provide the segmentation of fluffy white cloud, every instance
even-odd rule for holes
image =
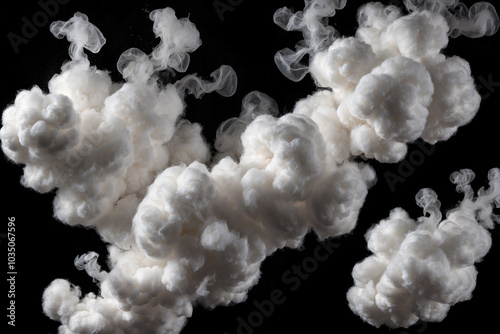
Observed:
[[[304,12],[293,13],[286,7],[275,12],[275,23],[288,30],[301,30],[305,38],[296,51],[282,50],[275,59],[281,71],[295,81],[310,73],[321,89],[298,101],[292,113],[278,117],[278,106],[272,98],[260,92],[252,92],[243,99],[241,114],[221,124],[214,144],[218,152],[211,160],[209,147],[201,135],[201,126],[183,119],[186,93],[198,97],[213,90],[226,97],[234,93],[237,79],[230,67],[222,66],[211,74],[212,82],[189,74],[172,84],[160,84],[159,71],[187,71],[190,53],[201,45],[198,29],[186,18],[178,19],[171,8],[151,12],[153,30],[161,43],[149,55],[137,49],[126,50],[118,60],[118,69],[126,82],[113,83],[108,73],[92,67],[84,51],[98,52],[106,40],[81,12],[66,22],[54,22],[50,29],[56,37],[70,40],[70,59],[50,81],[48,94],[36,87],[20,92],[14,103],[4,111],[0,137],[4,153],[14,162],[25,165],[22,184],[41,192],[55,191],[54,208],[56,217],[66,224],[93,227],[109,245],[109,272],[101,271],[94,251],[76,258],[74,263],[97,281],[100,293],[83,295],[79,289],[63,279],[54,280],[43,293],[43,310],[50,318],[61,322],[60,333],[178,333],[191,315],[195,302],[212,307],[245,301],[249,289],[259,281],[261,262],[282,247],[299,248],[310,230],[322,239],[349,233],[355,228],[359,213],[376,175],[368,164],[356,162],[355,157],[373,158],[381,162],[395,162],[404,158],[408,144],[419,138],[431,143],[447,139],[476,115],[480,100],[466,60],[441,54],[451,32],[491,34],[499,24],[488,5],[482,7],[481,25],[460,19],[460,27],[438,8],[419,7],[411,1],[405,1],[412,12],[404,17],[397,7],[371,3],[360,9],[358,17],[360,26],[355,36],[340,39],[324,19],[345,6],[345,1],[307,0]],[[353,272],[355,285],[348,294],[351,309],[373,325],[408,326],[420,319],[438,321],[445,317],[450,305],[469,298],[475,283],[474,263],[487,253],[491,240],[485,227],[492,227],[491,207],[498,195],[498,171],[492,171],[491,188],[473,199],[467,184],[470,173],[456,174],[454,179],[466,193],[466,200],[442,223],[434,193],[424,190],[418,200],[430,216],[414,221],[400,208],[367,233],[368,247],[375,254],[356,266]],[[310,54],[311,65],[300,63],[305,54]]]
[[[408,327],[420,319],[424,321],[440,321],[445,318],[450,307],[456,303],[470,299],[476,284],[477,271],[474,264],[482,259],[488,252],[491,246],[491,237],[486,228],[492,227],[491,212],[493,205],[500,203],[500,170],[492,169],[489,176],[490,186],[486,192],[481,191],[476,199],[472,197],[473,193],[468,184],[474,176],[468,169],[451,177],[465,194],[465,198],[458,207],[448,212],[446,219],[441,221],[440,204],[435,193],[429,189],[423,189],[416,195],[417,203],[424,208],[425,215],[416,221],[410,218],[407,212],[400,208],[394,209],[387,218],[369,230],[366,236],[368,247],[374,254],[356,265],[352,273],[355,285],[347,293],[350,308],[363,319],[374,326],[386,325],[390,327]]]

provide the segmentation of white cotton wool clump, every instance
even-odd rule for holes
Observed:
[[[200,46],[199,33],[188,19],[177,19],[172,9],[153,12],[151,16],[155,23],[155,31],[162,41],[150,56],[137,49],[127,50],[120,58],[118,66],[127,81],[123,83],[113,83],[108,73],[91,66],[83,50],[98,52],[106,41],[100,32],[88,19],[86,15],[79,13],[66,22],[58,21],[51,24],[51,30],[57,38],[67,37],[70,42],[70,61],[63,65],[61,73],[56,75],[48,82],[49,93],[45,94],[37,87],[20,93],[13,104],[3,113],[3,125],[0,135],[4,152],[14,161],[26,165],[22,184],[42,192],[47,192],[57,188],[54,204],[55,216],[64,222],[73,225],[95,226],[107,242],[116,242],[126,249],[131,243],[131,220],[135,209],[158,172],[170,165],[196,161],[208,162],[209,150],[201,134],[201,126],[181,121],[185,106],[183,100],[186,91],[183,84],[157,85],[157,72],[171,66],[185,70],[189,59],[186,54]],[[208,92],[221,90],[226,96],[234,93],[236,81],[234,71],[227,66],[220,69],[215,82],[199,80],[192,87]],[[193,81],[195,76],[190,75],[189,80]],[[158,64],[164,58],[166,63]],[[125,205],[133,207],[124,210]],[[114,234],[115,228],[121,232]]]
[[[212,203],[219,201],[219,197],[213,194],[213,190],[202,190],[216,188],[215,194],[224,193],[219,187],[233,189],[239,193],[234,195],[235,207],[244,206],[243,210],[250,218],[261,222],[262,227],[275,234],[273,239],[266,236],[273,245],[268,248],[273,249],[287,245],[295,247],[300,243],[307,230],[307,224],[303,223],[305,213],[300,205],[295,204],[309,199],[316,193],[323,195],[330,190],[318,188],[319,184],[328,179],[327,184],[331,184],[329,178],[337,178],[340,182],[345,178],[345,188],[330,196],[325,202],[325,210],[335,203],[341,203],[347,212],[357,212],[366,195],[366,190],[375,177],[370,169],[363,169],[363,176],[351,186],[347,176],[340,172],[342,168],[326,163],[324,140],[315,123],[303,115],[289,114],[277,119],[269,115],[260,115],[248,125],[241,137],[243,152],[238,165],[228,157],[221,159],[210,174],[202,165],[192,164],[184,171],[179,167],[165,170],[150,189],[150,193],[141,204],[139,212],[136,216],[135,226],[138,243],[151,257],[164,257],[168,252],[167,246],[181,234],[183,224],[195,224],[192,220],[207,219],[208,215],[216,213]],[[193,193],[202,194],[203,202],[198,202],[193,196],[180,190],[182,177],[188,170],[197,171],[195,180],[191,184],[196,187]],[[160,190],[154,190],[162,178],[170,183],[160,186],[170,195],[162,194],[159,198],[153,197]],[[356,165],[349,166],[353,176],[361,176],[361,168]],[[162,211],[157,209],[161,197],[164,202]],[[231,167],[231,172],[225,174],[219,171]],[[231,212],[229,203],[221,207]],[[190,214],[190,216],[177,216],[181,213]],[[357,220],[350,219],[349,227]],[[228,174],[233,176],[227,182]],[[339,210],[331,208],[331,212]],[[162,214],[163,218],[155,217]],[[218,221],[220,217],[212,219]],[[151,224],[144,221],[151,220]],[[349,187],[360,188],[355,190]]]
[[[375,54],[369,45],[353,37],[335,40],[328,50],[321,52],[316,55],[311,63],[310,68],[311,73],[319,86],[345,90],[351,90],[358,84],[360,79],[372,70],[377,64],[377,60]]]
[[[434,88],[429,73],[423,65],[408,58],[400,56],[396,56],[388,59],[362,78],[350,98],[346,103],[350,114],[356,118],[364,121],[373,128],[378,137],[384,140],[392,140],[405,143],[414,141],[419,137],[424,129],[428,112],[427,108],[431,101]]]
[[[335,12],[324,9],[322,0],[308,3],[304,12],[293,13],[279,9],[276,14],[280,26],[287,30],[301,30],[305,38],[295,52],[290,50],[276,54],[284,63],[291,64],[284,73],[297,79],[295,74],[299,72],[302,78],[308,71],[318,86],[332,90],[333,106],[341,123],[340,131],[345,132],[350,139],[347,145],[351,155],[361,155],[384,162],[397,162],[404,158],[407,151],[406,145],[420,138],[433,144],[441,140],[447,140],[462,126],[466,124],[473,118],[479,107],[480,100],[467,62],[457,57],[448,58],[440,52],[447,46],[450,34],[457,31],[456,22],[460,21],[464,29],[468,25],[493,33],[500,23],[491,5],[473,6],[469,12],[456,2],[444,3],[437,1],[406,2],[411,14],[404,16],[399,8],[378,3],[369,3],[361,7],[358,12],[359,27],[354,37],[339,37],[325,19]],[[305,52],[311,59],[309,67],[298,65]],[[314,42],[316,34],[330,37],[319,43]],[[450,11],[453,6],[461,7],[454,17]],[[322,121],[319,111],[323,108],[315,108],[318,122]],[[332,103],[326,102],[324,107],[331,108]],[[464,13],[470,13],[468,20]]]
[[[150,187],[133,220],[134,233],[141,255],[165,270],[162,282],[168,291],[182,295],[192,302],[198,301],[211,307],[244,301],[250,288],[256,284],[260,275],[260,266],[265,257],[282,247],[300,247],[306,233],[312,228],[321,239],[350,232],[354,228],[360,208],[375,177],[372,169],[345,161],[342,166],[326,164],[323,137],[313,121],[303,115],[288,114],[279,118],[261,114],[248,124],[241,137],[242,153],[239,164],[226,155],[209,170],[205,165],[195,162],[187,166],[170,167],[161,173]],[[272,101],[260,101],[262,106],[272,106]]]
[[[470,122],[474,117],[479,109],[481,101],[481,97],[476,89],[474,81],[472,77],[469,63],[460,57],[454,56],[441,61],[430,61],[425,65],[429,68],[435,91],[432,103],[428,106],[429,114],[426,124],[421,136],[428,143],[434,144],[438,141],[447,140],[457,131],[458,127],[463,126]]]
[[[134,219],[134,232],[138,245],[148,256],[156,258],[163,258],[172,252],[171,246],[176,244],[186,224],[186,229],[193,228],[204,218],[202,213],[216,190],[205,166],[200,164],[193,164],[187,169],[182,166],[167,168],[148,189],[148,194],[140,205]]]
[[[140,205],[134,220],[134,230],[141,253],[158,262],[165,268],[162,282],[167,290],[163,293],[175,293],[171,298],[178,298],[175,294],[179,294],[191,301],[198,300],[212,306],[244,301],[248,289],[256,283],[260,273],[260,263],[264,258],[265,248],[257,246],[261,242],[255,233],[244,235],[227,219],[238,212],[231,202],[218,202],[218,194],[221,190],[216,184],[214,177],[202,164],[194,163],[188,166],[171,167],[165,170],[155,181],[148,191],[148,195]],[[189,281],[182,277],[190,277]]]
[[[338,236],[349,233],[355,228],[359,213],[366,197],[369,187],[374,184],[376,179],[374,171],[368,166],[363,167],[346,161],[343,165],[320,181],[316,183],[315,189],[313,193],[308,199],[306,203],[306,209],[309,215],[313,229],[320,239],[324,239],[334,236]]]
[[[80,116],[73,108],[71,101],[64,95],[53,94],[45,95],[37,86],[30,90],[21,91],[16,98],[15,103],[3,112],[2,119],[3,126],[0,132],[3,152],[11,159],[17,162],[27,164],[31,162],[31,169],[38,170],[48,169],[43,162],[47,157],[73,148],[80,140],[79,136]],[[41,183],[29,173],[23,177],[23,183],[45,193],[54,187],[56,175],[49,174],[47,178]]]
[[[149,54],[133,48],[124,52],[116,65],[126,82],[113,84],[107,72],[91,67],[83,49],[97,52],[106,40],[84,14],[51,25],[55,36],[69,38],[71,59],[49,83],[48,95],[36,87],[20,93],[14,104],[5,110],[0,137],[5,154],[15,162],[26,165],[22,183],[40,191],[56,190],[55,213],[62,222],[93,227],[109,245],[108,272],[100,270],[94,251],[75,258],[75,265],[96,279],[100,293],[84,295],[66,280],[54,280],[43,293],[43,310],[51,319],[61,322],[60,333],[179,333],[197,305],[215,306],[243,302],[260,277],[260,267],[265,258],[283,247],[301,248],[305,235],[312,231],[320,240],[352,232],[369,189],[377,180],[373,168],[352,159],[358,155],[386,162],[396,162],[405,156],[408,143],[420,137],[432,143],[446,139],[474,116],[479,104],[468,64],[457,57],[448,58],[439,52],[446,44],[451,20],[432,8],[416,8],[406,17],[395,7],[372,3],[359,10],[360,27],[354,37],[342,38],[326,19],[345,6],[345,1],[307,0],[304,12],[293,13],[285,7],[277,11],[273,19],[282,29],[302,31],[304,38],[295,51],[283,50],[274,57],[279,69],[293,80],[301,80],[308,72],[322,89],[297,102],[292,113],[279,117],[278,104],[264,93],[252,92],[243,99],[240,116],[220,125],[215,143],[218,152],[210,166],[204,165],[211,157],[198,125],[182,119],[186,93],[199,97],[213,90],[226,97],[234,93],[237,82],[233,69],[224,65],[211,74],[212,82],[190,74],[171,84],[162,84],[158,72],[164,70],[186,71],[190,53],[200,46],[199,33],[189,19],[178,19],[172,9],[155,10],[150,14],[160,45]],[[355,285],[348,294],[351,309],[373,325],[407,326],[419,320],[441,320],[451,304],[469,298],[475,283],[474,262],[486,254],[491,241],[483,226],[490,228],[499,217],[492,215],[492,203],[499,205],[499,171],[491,173],[490,189],[480,191],[476,200],[467,185],[472,175],[466,172],[453,177],[467,198],[442,224],[436,195],[423,190],[417,199],[427,216],[415,222],[401,209],[394,210],[389,218],[368,233],[369,248],[376,254],[354,268]],[[306,54],[311,58],[310,66],[300,63]]]
[[[397,14],[387,15],[385,24],[377,24],[378,17],[371,19],[368,13],[380,11],[380,6],[368,4],[359,17],[361,27],[358,31],[364,41],[354,38],[336,40],[328,51],[329,62],[325,63],[323,52],[316,55],[311,64],[311,74],[316,78],[321,78],[326,73],[338,73],[337,78],[350,78],[350,84],[337,85],[332,80],[329,86],[334,92],[342,97],[337,110],[339,118],[351,137],[351,153],[356,155],[363,154],[367,157],[379,159],[384,162],[393,162],[401,160],[406,153],[405,143],[411,142],[420,137],[425,127],[429,112],[427,108],[433,100],[434,87],[429,71],[417,60],[422,57],[439,52],[446,44],[438,41],[443,40],[447,41],[446,30],[434,28],[433,21],[429,18],[430,12],[401,18]],[[405,32],[414,32],[416,26],[428,27],[429,31],[436,30],[435,37],[424,34],[415,36]],[[351,63],[343,64],[351,58],[364,66],[355,66]],[[349,65],[357,71],[354,76],[349,74]],[[337,63],[338,59],[346,59],[341,63]],[[391,8],[389,14],[397,11]],[[387,51],[388,47],[395,50]],[[375,29],[382,30],[376,33]],[[409,50],[410,46],[416,49]],[[444,20],[442,24],[446,27]]]
[[[446,219],[441,221],[440,204],[435,193],[429,189],[423,189],[417,195],[417,203],[422,206],[426,215],[415,221],[401,208],[394,209],[389,217],[373,227],[366,235],[368,247],[374,254],[356,265],[353,270],[354,287],[349,290],[347,297],[351,310],[369,323],[377,327],[384,325],[391,327],[408,327],[420,320],[425,321],[440,321],[445,318],[450,307],[456,303],[470,299],[476,285],[477,271],[474,264],[480,261],[488,252],[491,246],[491,237],[486,228],[493,228],[492,221],[500,222],[499,217],[492,214],[492,207],[500,207],[500,170],[494,169],[489,172],[489,188],[480,190],[475,199],[469,183],[475,175],[468,169],[452,175],[452,181],[457,184],[457,190],[464,192],[466,196],[459,206],[448,212]]]
[[[109,289],[109,281],[104,281],[101,285],[101,297],[89,292],[83,299],[79,288],[70,285],[68,281],[61,279],[56,279],[48,286],[43,295],[43,310],[50,318],[63,323],[59,328],[59,332],[69,334],[76,333],[129,331],[140,330],[146,333],[155,333],[165,331],[180,332],[186,321],[186,314],[190,314],[192,309],[189,303],[179,303],[171,308],[166,308],[160,305],[153,307],[149,305],[135,305],[133,312],[125,307],[112,295],[118,293]],[[122,288],[127,287],[131,297],[140,298],[139,286],[134,287],[122,281]],[[134,323],[141,323],[140,329],[132,327]],[[150,298],[151,296],[142,295],[142,297]],[[141,272],[136,275],[140,276]]]
[[[298,101],[294,108],[293,113],[307,116],[316,123],[317,127],[324,139],[327,164],[332,165],[336,163],[340,164],[347,160],[351,155],[349,145],[350,140],[349,133],[344,127],[337,114],[337,104],[336,95],[327,90],[320,90],[307,98]]]
[[[49,82],[49,91],[54,94],[60,94],[69,98],[75,110],[80,113],[86,110],[100,110],[102,107],[106,98],[119,88],[120,84],[113,84],[107,72],[96,69],[90,66],[86,62],[76,61],[65,63],[67,69],[61,73],[54,75]]]
[[[270,249],[280,248],[285,246],[296,247],[301,244],[302,240],[308,229],[303,216],[303,209],[294,204],[308,199],[314,190],[314,186],[319,179],[326,171],[324,145],[323,139],[316,126],[310,119],[301,115],[287,114],[278,119],[265,115],[257,117],[247,128],[242,137],[244,152],[239,162],[246,171],[241,180],[244,209],[255,219],[262,222],[263,227],[271,234],[266,236],[273,245]]]
[[[217,130],[214,146],[218,153],[214,158],[215,163],[219,161],[223,158],[229,156],[235,161],[238,161],[243,153],[243,146],[241,140],[241,136],[251,122],[260,115],[266,115],[277,116],[278,112],[278,106],[275,100],[266,94],[258,91],[253,91],[244,96],[242,102],[241,111],[239,117],[233,117],[221,123]]]
[[[222,251],[233,241],[239,236],[233,232],[229,231],[227,224],[224,222],[215,222],[205,228],[201,236],[201,244],[206,248],[212,250]]]
[[[371,46],[374,53],[378,55],[383,59],[384,59],[390,56],[385,46],[382,42],[382,36],[390,24],[403,16],[399,7],[392,5],[387,6],[379,2],[374,2],[364,5],[358,9],[357,18],[359,26],[354,36],[361,41]]]
[[[167,145],[169,156],[169,165],[179,165],[191,161],[196,161],[205,162],[209,160],[210,152],[209,148],[206,144],[205,140],[202,134],[202,128],[199,124],[190,122],[186,120],[181,120],[178,124],[177,128],[173,136]]]
[[[369,158],[373,158],[381,162],[396,162],[402,160],[406,155],[408,149],[406,144],[392,140],[384,140],[380,138],[372,127],[366,124],[363,124],[353,129],[350,134],[350,152],[354,155],[360,155]]]
[[[71,60],[62,66],[62,71],[50,80],[48,95],[37,88],[20,92],[14,104],[5,110],[0,136],[4,153],[15,162],[25,164],[23,184],[42,192],[56,190],[54,209],[57,218],[68,224],[94,227],[103,239],[110,244],[109,273],[101,270],[97,262],[97,253],[90,252],[75,259],[75,266],[95,279],[100,289],[99,294],[82,295],[78,287],[73,287],[65,280],[55,280],[43,293],[43,310],[50,318],[62,323],[59,329],[61,333],[103,332],[179,332],[192,312],[192,300],[206,295],[211,276],[202,274],[181,292],[172,293],[164,288],[185,281],[180,275],[185,265],[195,271],[203,265],[203,255],[189,261],[198,249],[191,247],[194,237],[184,237],[174,249],[179,258],[168,263],[151,259],[137,247],[131,222],[150,185],[159,172],[172,165],[185,165],[197,161],[206,162],[209,158],[209,148],[201,134],[201,127],[182,119],[185,106],[183,99],[187,93],[200,97],[204,93],[217,91],[226,97],[234,93],[236,83],[235,72],[226,65],[213,73],[214,82],[203,80],[191,75],[175,84],[159,85],[157,72],[169,68],[186,69],[189,58],[185,55],[199,46],[199,33],[187,19],[177,20],[173,10],[154,11],[155,30],[163,42],[150,56],[137,49],[126,50],[119,61],[118,68],[126,82],[113,84],[108,73],[91,66],[83,49],[97,52],[105,42],[104,37],[85,15],[78,13],[67,22],[57,21],[50,28],[57,38],[69,37]],[[246,295],[237,286],[234,293],[220,298],[218,302],[242,301]],[[185,199],[193,195],[188,182],[182,182]],[[246,264],[238,262],[238,255],[228,260],[239,263],[236,272],[242,271]],[[248,275],[256,278],[260,273],[256,266]],[[244,246],[245,241],[239,239],[225,246],[236,244]],[[182,266],[180,271],[171,271],[175,262]],[[167,32],[161,29],[175,29]]]
[[[278,119],[268,116],[260,116],[249,125],[242,137],[242,142],[245,150],[241,160],[242,164],[254,165],[264,173],[263,177],[272,176],[272,187],[284,198],[290,200],[304,200],[311,190],[310,186],[324,169],[324,159],[325,151],[323,138],[317,129],[316,124],[308,118],[301,115],[287,114]]]
[[[136,240],[138,257],[143,257],[142,268],[153,266],[163,268],[162,288],[146,291],[153,301],[163,294],[171,298],[184,298],[191,303],[198,302],[211,307],[244,301],[249,290],[260,278],[260,267],[263,260],[279,248],[300,246],[306,233],[312,228],[321,239],[350,232],[354,228],[360,208],[375,177],[372,168],[345,161],[341,166],[326,155],[324,137],[313,120],[303,114],[295,113],[276,118],[270,114],[276,113],[275,102],[264,94],[253,92],[244,99],[241,116],[231,124],[239,124],[235,131],[241,131],[241,148],[235,151],[238,161],[233,160],[227,151],[221,151],[221,157],[211,169],[198,162],[168,168],[161,173],[150,187],[133,220],[133,227]],[[226,140],[233,134],[222,132],[219,141]],[[110,274],[113,282],[113,272],[120,272],[121,260]],[[138,278],[130,277],[132,283]],[[129,295],[124,293],[122,300]]]
[[[405,57],[416,59],[436,55],[448,45],[448,34],[449,28],[444,18],[440,15],[425,11],[422,12],[415,12],[407,16],[401,17],[389,24],[381,36],[381,44],[386,48],[392,48],[396,54],[400,54]]]

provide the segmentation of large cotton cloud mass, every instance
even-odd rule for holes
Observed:
[[[379,3],[372,3],[360,8],[358,15],[359,27],[355,37],[338,38],[326,49],[312,54],[313,58],[309,70],[318,85],[332,90],[333,105],[344,129],[350,134],[349,144],[352,155],[362,155],[384,162],[397,162],[406,155],[406,144],[421,138],[430,143],[449,139],[459,127],[468,123],[479,109],[480,97],[476,90],[468,63],[459,57],[446,58],[441,52],[448,42],[449,27],[444,17],[437,13],[426,10],[413,12],[404,17],[398,8],[393,6],[385,7]]]
[[[394,209],[387,218],[369,230],[366,236],[368,247],[374,254],[356,265],[352,273],[355,285],[348,291],[347,298],[351,309],[366,321],[375,326],[386,325],[390,327],[408,327],[419,320],[428,321],[440,321],[445,318],[450,307],[456,303],[470,299],[476,284],[477,271],[474,264],[482,259],[489,251],[492,241],[488,228],[492,228],[495,221],[500,222],[499,217],[490,215],[494,206],[500,207],[500,169],[491,169],[489,175],[489,189],[481,189],[476,199],[469,184],[475,176],[469,169],[452,175],[452,180],[457,184],[458,190],[465,193],[465,197],[459,206],[448,212],[446,219],[441,220],[440,203],[435,192],[429,189],[422,189],[416,196],[417,203],[423,208],[426,215],[416,220],[411,219],[406,211],[400,208]]]
[[[210,307],[242,302],[259,279],[262,260],[282,247],[300,248],[307,233],[314,232],[320,240],[352,232],[369,189],[377,180],[373,169],[356,157],[394,163],[404,158],[408,144],[420,138],[431,144],[450,138],[459,128],[472,120],[481,103],[468,62],[456,56],[448,57],[442,53],[450,35],[464,34],[475,37],[496,32],[498,17],[490,5],[473,6],[467,21],[463,7],[459,16],[445,15],[457,3],[405,1],[410,13],[404,16],[399,8],[372,2],[358,10],[359,29],[354,37],[341,37],[326,21],[345,5],[345,1],[307,0],[305,11],[294,13],[286,7],[277,11],[273,19],[282,29],[303,31],[304,39],[295,51],[287,49],[278,53],[274,59],[284,74],[297,81],[309,73],[320,89],[298,100],[292,112],[280,117],[277,103],[264,93],[251,92],[244,98],[240,115],[221,124],[214,145],[217,151],[213,158],[201,132],[201,126],[183,118],[188,93],[197,97],[215,91],[226,97],[234,93],[237,81],[233,70],[225,65],[214,71],[210,82],[191,73],[168,85],[159,80],[161,71],[187,72],[190,54],[201,45],[200,33],[188,18],[178,19],[172,9],[154,10],[150,15],[159,44],[149,55],[134,47],[121,54],[117,66],[125,82],[113,82],[108,73],[91,66],[85,51],[97,52],[107,40],[83,13],[51,25],[53,35],[68,38],[70,59],[49,82],[47,94],[37,87],[19,92],[13,104],[5,109],[0,137],[4,153],[16,163],[25,165],[22,184],[43,193],[55,190],[54,215],[65,224],[93,227],[109,245],[109,271],[102,271],[97,262],[98,253],[90,252],[74,259],[77,269],[86,270],[99,286],[99,292],[83,295],[80,289],[64,279],[55,279],[43,293],[43,310],[48,317],[61,323],[60,333],[179,333],[197,303]],[[376,254],[354,268],[355,285],[347,295],[351,309],[372,325],[407,326],[419,319],[440,321],[452,304],[470,298],[476,273],[473,264],[487,253],[491,240],[485,227],[492,228],[491,209],[498,192],[498,172],[493,170],[490,188],[475,199],[470,196],[441,224],[434,193],[428,190],[419,195],[419,202],[431,216],[415,221],[399,208],[367,234],[369,248]],[[306,54],[310,56],[310,65],[301,61]]]

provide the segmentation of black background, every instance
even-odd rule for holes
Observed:
[[[375,328],[365,323],[349,310],[345,295],[352,282],[351,273],[353,265],[370,254],[363,236],[369,227],[387,216],[393,207],[402,206],[415,218],[422,215],[413,198],[420,188],[431,187],[439,194],[443,210],[451,209],[461,198],[448,179],[451,172],[464,168],[476,171],[475,189],[486,184],[488,169],[500,165],[498,146],[500,72],[498,67],[500,57],[499,34],[474,40],[463,37],[451,40],[445,54],[463,57],[470,62],[483,103],[475,119],[446,142],[440,143],[392,189],[384,177],[390,173],[399,174],[404,165],[369,162],[377,170],[378,182],[370,191],[354,232],[336,240],[339,246],[334,253],[292,291],[291,284],[283,281],[282,276],[295,265],[312,256],[318,242],[313,234],[306,238],[303,250],[280,250],[263,263],[261,282],[250,291],[247,302],[233,306],[207,310],[197,307],[182,333],[238,333],[238,318],[246,320],[257,310],[254,303],[269,299],[273,290],[281,289],[286,300],[252,329],[253,333],[316,333],[358,331],[366,333],[441,333],[455,330],[485,332],[496,327],[499,295],[497,265],[500,256],[500,229],[493,230],[493,248],[478,267],[478,284],[471,300],[452,307],[447,318],[441,323],[419,324],[408,329]],[[301,10],[304,1],[220,0],[232,6],[220,16],[214,8],[214,1],[176,0],[153,1],[73,0],[60,5],[50,20],[68,20],[76,11],[85,12],[108,40],[99,54],[88,55],[92,64],[109,71],[115,81],[121,80],[115,65],[120,54],[132,46],[149,53],[159,41],[154,38],[148,13],[158,8],[172,7],[180,18],[188,16],[201,33],[202,46],[192,54],[188,73],[196,73],[208,79],[211,72],[223,64],[232,65],[238,76],[238,91],[228,99],[215,94],[207,94],[199,100],[189,97],[186,118],[203,126],[203,134],[211,144],[217,127],[225,119],[239,115],[242,98],[251,91],[259,90],[276,99],[282,114],[290,112],[297,100],[314,92],[314,85],[309,75],[300,83],[292,83],[280,74],[273,62],[274,53],[285,47],[293,47],[301,38],[301,34],[283,31],[271,21],[275,9],[286,6]],[[8,327],[10,333],[33,332],[32,325],[40,333],[56,333],[58,324],[44,316],[41,309],[41,296],[45,287],[55,278],[65,278],[82,287],[83,292],[96,291],[91,279],[72,265],[74,257],[94,249],[101,254],[100,263],[105,266],[106,248],[94,231],[66,226],[53,218],[52,201],[55,193],[39,194],[18,184],[23,168],[9,163],[2,153],[1,162],[2,174],[1,233],[6,233],[8,217],[16,217],[16,328]],[[34,15],[43,10],[36,1],[15,1],[2,8],[0,15],[2,46],[0,105],[5,106],[13,102],[17,91],[37,85],[47,92],[47,82],[67,58],[68,41],[55,39],[49,32],[49,22],[40,26],[32,37],[15,52],[7,36],[11,32],[22,36],[23,16],[32,23]],[[345,8],[329,21],[343,36],[352,36],[357,26],[355,13],[362,2],[349,0]],[[2,291],[2,326],[7,323],[7,287],[3,278]],[[5,278],[7,270],[6,241],[2,237],[2,257]],[[416,145],[409,145],[409,154],[420,150]]]

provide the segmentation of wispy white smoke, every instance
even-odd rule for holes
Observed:
[[[101,281],[105,279],[107,274],[105,271],[102,271],[100,266],[97,262],[99,255],[95,252],[90,252],[80,256],[75,257],[74,263],[75,267],[79,270],[85,270],[89,276],[94,277],[94,280]]]
[[[261,262],[279,248],[301,246],[305,235],[312,230],[321,240],[352,232],[368,191],[377,178],[371,166],[353,161],[356,155],[384,162],[397,162],[406,155],[406,145],[420,138],[430,143],[446,140],[476,115],[480,101],[468,63],[459,57],[445,57],[440,51],[447,46],[449,35],[460,33],[475,36],[493,33],[499,25],[492,6],[475,7],[466,21],[462,14],[454,21],[447,10],[456,3],[435,7],[423,3],[407,2],[411,13],[405,17],[398,8],[373,2],[359,9],[359,29],[354,37],[342,37],[326,22],[346,1],[308,0],[304,12],[293,13],[286,8],[278,10],[273,18],[280,27],[303,32],[305,39],[296,52],[289,50],[278,53],[275,59],[282,72],[295,81],[310,73],[321,89],[298,101],[292,113],[279,117],[277,103],[264,93],[252,92],[244,98],[240,115],[221,124],[214,144],[218,152],[212,159],[199,126],[183,119],[185,94],[200,95],[215,91],[226,97],[234,93],[237,80],[231,68],[224,65],[212,73],[212,82],[190,74],[174,83],[163,86],[157,78],[162,70],[185,72],[189,64],[189,54],[201,45],[199,32],[188,19],[178,19],[171,8],[151,12],[154,31],[161,42],[149,55],[137,48],[125,51],[116,64],[126,82],[113,83],[107,73],[91,66],[83,49],[97,52],[106,40],[84,14],[78,13],[67,22],[56,22],[50,27],[55,36],[69,39],[71,60],[50,80],[48,95],[37,87],[20,92],[13,105],[4,110],[0,136],[4,153],[15,162],[25,165],[22,184],[44,193],[56,189],[55,216],[66,224],[94,227],[109,245],[109,272],[101,271],[94,251],[76,258],[75,265],[99,282],[100,293],[84,295],[64,278],[53,281],[43,293],[43,311],[52,319],[62,322],[59,333],[178,333],[192,313],[194,302],[212,307],[245,301],[249,289],[259,281]],[[391,323],[381,307],[372,315],[356,300],[352,309],[374,325],[407,326],[422,316],[412,309]],[[404,263],[407,253],[397,251],[406,234],[423,229],[397,208],[394,214],[406,222],[385,245]],[[461,203],[471,213],[482,203],[480,224],[491,226],[487,219],[497,190],[481,192],[478,198]],[[431,216],[423,219],[422,227],[440,221],[434,194],[426,190],[419,199]],[[453,289],[466,295],[471,286],[455,280]],[[445,294],[450,286],[442,284],[425,299]],[[469,266],[488,251],[486,247],[470,258],[465,252]],[[478,225],[476,240],[490,240],[483,227]],[[311,58],[309,66],[300,62],[306,54]],[[448,230],[437,226],[444,240]],[[448,305],[465,298],[458,296],[456,300],[444,300]],[[429,275],[416,280],[432,279]]]
[[[473,38],[485,36],[490,36],[496,33],[498,29],[500,20],[493,5],[487,2],[479,2],[474,4],[469,8],[458,0],[404,0],[405,7],[411,11],[417,11],[426,10],[434,13],[438,13],[444,17],[450,29],[450,36],[455,37],[462,35]]]
[[[276,11],[274,15],[274,22],[282,28],[288,31],[301,31],[305,39],[299,42],[296,46],[296,50],[284,49],[276,53],[275,58],[275,63],[284,75],[291,80],[296,81],[301,81],[308,72],[308,66],[301,63],[302,58],[308,54],[314,54],[328,47],[333,41],[337,33],[335,29],[327,24],[327,18],[335,15],[336,10],[344,8],[347,0],[305,0],[306,5],[304,11],[293,13],[290,9],[285,7]]]
[[[492,169],[489,173],[489,188],[480,190],[476,199],[469,183],[475,176],[470,170],[463,170],[459,173],[454,173],[451,178],[457,185],[457,190],[463,192],[465,197],[459,206],[449,211],[446,218],[441,221],[440,203],[435,192],[430,189],[422,189],[416,196],[417,203],[424,209],[424,216],[415,221],[401,208],[394,209],[389,217],[370,229],[366,235],[368,247],[374,254],[355,266],[352,273],[355,284],[347,294],[350,308],[366,321],[375,326],[386,325],[390,327],[408,327],[420,319],[424,321],[440,321],[445,318],[450,307],[456,303],[470,299],[476,284],[477,273],[474,263],[479,261],[488,253],[492,241],[488,229],[500,221],[500,217],[492,214],[492,208],[500,206],[500,169]]]

